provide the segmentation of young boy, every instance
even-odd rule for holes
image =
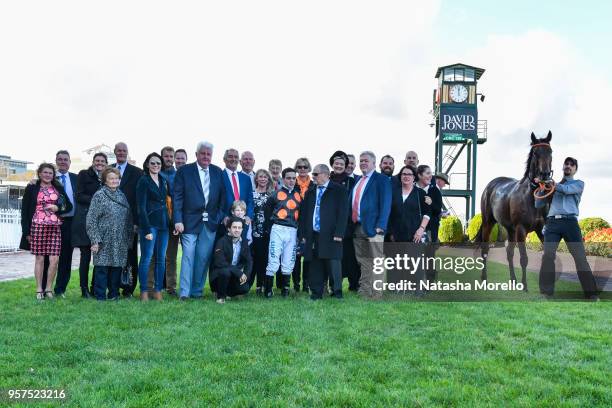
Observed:
[[[266,204],[266,213],[271,214],[269,218],[272,224],[270,231],[270,240],[268,254],[268,262],[264,286],[264,293],[267,298],[273,297],[272,286],[273,278],[280,265],[282,274],[281,279],[281,293],[284,298],[289,294],[290,277],[294,267],[296,256],[297,234],[299,211],[299,206],[301,202],[301,197],[298,191],[294,189],[296,182],[296,171],[292,168],[285,168],[282,172],[283,186],[269,198]]]
[[[243,230],[242,235],[242,239],[247,240],[249,247],[253,241],[252,236],[252,229],[250,223],[247,223],[246,216],[246,212],[247,206],[245,202],[241,200],[237,200],[232,203],[231,209],[231,214],[236,217],[242,219],[245,224],[245,228]]]
[[[228,219],[226,225],[228,233],[216,242],[215,248],[213,268],[210,274],[211,289],[216,292],[217,298],[217,303],[223,304],[228,296],[233,296],[245,294],[249,291],[248,278],[250,276],[252,268],[252,260],[250,250],[247,241],[241,238],[243,230],[243,220],[237,217],[233,216]]]

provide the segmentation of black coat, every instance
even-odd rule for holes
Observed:
[[[127,163],[121,180],[119,188],[125,195],[130,206],[132,214],[132,219],[137,226],[138,224],[138,207],[136,195],[136,188],[138,181],[144,174],[141,169],[128,163]],[[116,163],[111,166],[116,168]]]
[[[214,281],[218,275],[218,270],[229,268],[232,276],[239,278],[244,273],[249,278],[251,274],[253,264],[250,249],[247,240],[242,239],[240,253],[237,265],[232,266],[233,250],[233,244],[232,239],[229,235],[225,235],[218,240],[215,246],[213,267],[210,273],[210,282]]]
[[[38,181],[34,184],[30,184],[26,187],[22,201],[21,215],[22,237],[20,243],[20,249],[25,250],[30,250],[30,244],[27,239],[30,234],[33,216],[36,210],[37,200],[38,194],[40,190],[40,181]],[[57,183],[54,187],[58,192],[61,197],[58,204],[58,210],[57,215],[60,216],[71,211],[73,207],[61,184]]]
[[[347,214],[347,224],[344,237],[347,238],[352,238],[354,231],[354,226],[351,219],[351,210],[350,212],[351,204],[350,202],[351,198],[353,189],[356,183],[355,177],[351,177],[345,174],[344,177],[340,177],[334,173],[332,173],[330,180],[334,182],[345,188],[347,193],[347,207],[348,205]]]
[[[432,201],[431,206],[431,217],[426,230],[430,231],[432,241],[437,241],[439,227],[440,223],[442,208],[442,195],[440,190],[435,186],[430,185],[428,191],[426,195],[430,197]]]
[[[146,234],[151,233],[151,227],[158,229],[169,229],[170,223],[166,201],[168,195],[167,180],[161,175],[159,175],[159,187],[149,175],[145,175],[139,179],[136,188],[136,192],[139,220],[139,227]]]
[[[101,188],[101,181],[92,166],[87,169],[81,170],[78,175],[75,195],[76,207],[72,225],[71,236],[71,242],[73,247],[90,246],[91,244],[86,231],[86,222],[87,214],[93,195]]]
[[[326,189],[321,198],[320,207],[320,223],[318,257],[320,259],[342,259],[342,242],[334,241],[333,237],[344,237],[348,220],[348,195],[345,188],[338,184],[330,181]],[[301,206],[301,213],[299,219],[298,235],[300,242],[305,239],[303,254],[305,260],[311,260],[313,256],[313,246],[314,240],[313,221],[317,192],[317,187],[313,186],[307,192]]]
[[[389,220],[389,234],[393,236],[395,242],[412,242],[415,233],[421,224],[422,217],[426,215],[430,217],[431,223],[431,207],[425,203],[426,194],[421,188],[414,187],[405,201],[403,200],[401,184],[394,184],[392,191],[392,201],[391,212]],[[429,230],[429,222],[427,228]]]

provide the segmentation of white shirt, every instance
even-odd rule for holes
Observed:
[[[225,167],[225,172],[227,173],[230,183],[231,190],[233,196],[233,189],[232,174],[235,174],[235,176],[238,192],[240,196],[240,183],[238,171],[232,171],[226,168]]]
[[[370,181],[371,177],[375,171],[375,169],[374,169],[364,175],[359,179],[355,185],[351,198],[351,205],[354,201],[355,196],[358,186],[359,188],[360,183],[363,183],[363,187],[361,189],[360,197],[359,202],[357,208],[358,219],[359,223],[361,221],[360,212],[360,207],[361,201],[363,198],[364,193],[368,183]],[[364,182],[363,177],[364,177],[367,176],[367,177]]]
[[[65,192],[69,199],[73,207],[73,208],[70,212],[63,215],[63,217],[70,217],[74,216],[75,212],[74,190],[71,182],[69,172],[64,173],[58,172],[57,179],[62,184],[62,175],[66,176],[65,177],[65,183],[64,188]]]
[[[200,180],[205,201],[205,205],[208,206],[208,202],[210,186],[210,169],[208,168],[205,169],[198,164],[197,163],[199,178],[200,176]]]

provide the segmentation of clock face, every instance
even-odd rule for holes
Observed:
[[[453,85],[450,89],[450,94],[451,100],[457,103],[461,103],[465,101],[467,99],[468,95],[468,91],[466,87],[464,85],[456,84],[457,85]]]

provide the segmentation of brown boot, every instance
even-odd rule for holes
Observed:
[[[157,301],[162,301],[162,293],[157,291],[156,290],[153,294],[153,299]]]
[[[140,300],[143,302],[145,302],[149,301],[149,296],[148,292],[144,291],[145,292],[141,292],[140,296]]]

